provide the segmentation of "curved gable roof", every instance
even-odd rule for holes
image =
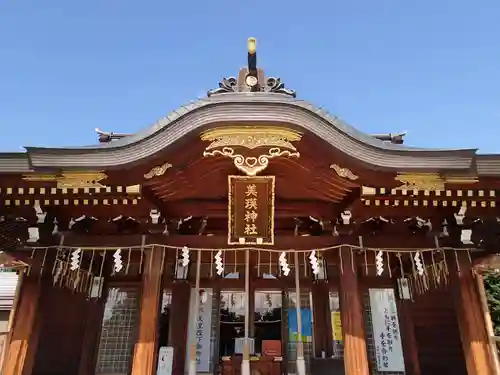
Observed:
[[[425,149],[387,143],[359,131],[338,118],[331,115],[326,111],[307,102],[285,95],[273,93],[238,93],[219,94],[192,102],[177,109],[148,129],[109,143],[83,147],[52,148],[26,147],[33,167],[43,167],[66,168],[70,167],[91,168],[106,168],[122,166],[145,159],[168,147],[188,133],[197,131],[213,123],[228,122],[281,122],[288,123],[318,136],[345,154],[377,168],[390,169],[417,169],[448,170],[467,169],[471,166],[476,150],[472,149],[461,150]]]

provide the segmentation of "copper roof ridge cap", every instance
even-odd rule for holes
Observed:
[[[193,100],[177,108],[158,120],[154,124],[128,136],[108,143],[99,143],[83,146],[42,147],[32,146],[25,146],[26,152],[56,152],[65,151],[77,153],[84,151],[103,151],[123,148],[129,145],[148,139],[163,131],[179,119],[199,109],[210,106],[229,104],[240,104],[240,101],[227,101],[228,98],[235,98],[250,97],[259,99],[253,103],[264,103],[293,106],[299,107],[314,116],[318,116],[346,136],[382,151],[387,151],[439,153],[459,153],[475,155],[478,149],[439,149],[425,148],[394,144],[377,139],[347,123],[341,118],[332,114],[327,110],[303,99],[298,99],[284,94],[264,92],[228,92]],[[253,101],[241,101],[249,105]],[[259,100],[271,98],[275,100]]]

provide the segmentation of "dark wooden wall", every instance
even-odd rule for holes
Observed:
[[[41,303],[38,310],[39,338],[34,365],[33,375],[92,375],[94,359],[92,352],[86,353],[85,346],[97,350],[98,332],[89,336],[89,331],[99,331],[102,306],[86,300],[85,296],[51,284],[43,286]],[[409,305],[413,319],[415,337],[418,347],[418,358],[422,375],[440,375],[450,373],[456,375],[467,375],[456,314],[451,291],[444,286],[438,289],[431,289],[422,295],[416,296],[415,301]],[[172,292],[172,311],[175,318],[170,321],[170,343],[175,349],[173,369],[173,375],[182,375],[184,371],[189,302],[191,287],[188,283],[179,282],[169,285]],[[312,290],[315,302],[314,308],[316,355],[320,356],[323,349],[331,356],[331,328],[329,324],[328,293],[329,285],[314,284]],[[95,319],[90,319],[91,309],[95,309]],[[82,368],[82,360],[88,364]],[[337,373],[343,373],[341,365]],[[330,372],[333,371],[330,363]]]
[[[95,372],[93,367],[95,350],[97,351],[98,337],[90,337],[100,329],[102,310],[101,304],[93,301],[88,301],[85,295],[79,293],[75,293],[68,289],[55,286],[44,280],[41,302],[39,306],[37,321],[39,336],[32,375],[67,375],[72,374],[91,375]],[[94,319],[97,314],[98,319]]]
[[[467,375],[466,366],[460,336],[459,328],[451,291],[446,287],[442,287],[438,289],[432,289],[421,295],[416,297],[415,301],[412,305],[415,334],[418,347],[418,353],[421,371],[421,375],[440,375],[444,374],[463,375]]]
[[[40,324],[40,335],[35,360],[33,375],[55,375],[78,374],[79,367],[86,324],[86,304],[88,303],[83,295],[72,292],[65,288],[46,286],[49,290],[44,294],[40,312],[42,317]]]

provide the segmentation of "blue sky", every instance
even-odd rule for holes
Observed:
[[[325,108],[361,130],[369,133],[407,131],[406,144],[422,147],[478,148],[484,153],[500,152],[500,143],[496,137],[500,124],[500,2],[496,0],[467,1],[463,0],[359,0],[345,1],[311,0],[199,1],[97,0],[75,1],[62,0],[40,1],[5,0],[0,3],[0,151],[21,151],[23,146],[59,146],[92,144],[98,141],[93,128],[119,132],[134,132],[150,125],[182,104],[201,96],[224,76],[233,75],[246,63],[246,39],[251,36],[258,38],[258,63],[270,75],[280,76],[288,87],[297,90],[298,96]]]

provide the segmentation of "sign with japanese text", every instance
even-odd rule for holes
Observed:
[[[372,322],[374,343],[376,356],[377,370],[381,372],[404,372],[405,368],[398,317],[394,290],[390,288],[378,289],[369,289],[369,294]]]
[[[228,245],[243,244],[274,245],[274,224],[275,176],[257,176],[253,177],[241,176],[229,176]]]
[[[331,312],[331,317],[332,335],[333,341],[343,341],[342,325],[341,320],[341,316],[340,311],[335,311]]]
[[[190,354],[189,356],[190,350],[189,349],[194,332],[196,335],[196,354],[197,372],[200,373],[210,372],[211,346],[211,339],[212,299],[213,290],[205,288],[205,291],[209,297],[204,301],[200,298],[198,317],[195,325],[193,319],[189,319],[188,338],[187,343],[186,368],[189,368]],[[189,315],[190,317],[194,315],[196,292],[196,288],[191,288]]]

